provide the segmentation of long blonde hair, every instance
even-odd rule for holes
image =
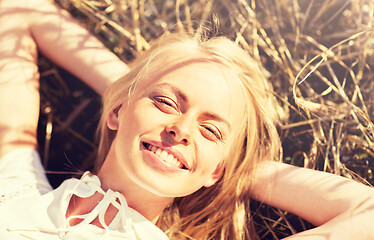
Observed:
[[[169,34],[161,37],[158,41],[154,43],[152,48],[139,57],[131,66],[131,71],[123,78],[111,85],[104,95],[103,112],[99,127],[100,139],[96,172],[101,167],[116,133],[107,127],[106,120],[110,112],[129,99],[138,82],[145,78],[150,74],[158,73],[173,65],[190,60],[204,58],[224,65],[235,78],[240,80],[242,90],[246,96],[243,100],[245,104],[244,117],[240,130],[233,145],[224,162],[224,173],[222,177],[213,187],[203,188],[188,196],[178,198],[163,212],[156,224],[168,234],[171,239],[251,239],[251,217],[249,208],[250,192],[251,183],[257,166],[261,161],[275,159],[278,155],[280,146],[278,133],[274,124],[274,102],[271,96],[271,88],[266,79],[260,66],[243,50],[227,38],[219,37],[208,39],[200,36],[183,34]]]

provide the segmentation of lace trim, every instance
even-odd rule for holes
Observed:
[[[82,177],[80,182],[76,184],[72,192],[75,192],[78,186],[83,182],[89,185],[93,188],[94,192],[98,192],[104,196],[100,202],[97,205],[91,212],[87,214],[71,216],[67,218],[67,222],[68,228],[73,227],[69,224],[72,219],[79,219],[83,220],[78,224],[74,226],[85,224],[90,224],[94,219],[98,218],[100,223],[105,229],[109,229],[109,226],[105,222],[104,218],[107,211],[110,205],[113,205],[118,211],[115,217],[109,225],[111,225],[116,222],[120,219],[123,227],[125,231],[129,231],[132,225],[131,221],[131,217],[128,205],[123,195],[118,192],[115,192],[109,189],[107,192],[104,192],[102,188],[98,185],[94,179],[87,177],[92,173],[86,172]]]
[[[2,204],[10,200],[17,199],[17,198],[25,196],[27,194],[35,192],[38,192],[36,185],[32,184],[24,184],[20,185],[22,186],[18,185],[16,190],[12,189],[13,190],[9,193],[2,193],[0,196],[0,204]],[[9,185],[13,185],[12,188],[15,185],[11,184]]]

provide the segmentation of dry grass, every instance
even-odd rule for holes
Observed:
[[[280,129],[284,150],[284,162],[330,172],[373,184],[374,154],[374,130],[372,121],[374,113],[373,82],[373,44],[374,2],[370,0],[231,0],[95,0],[55,0],[62,6],[78,18],[114,52],[125,61],[131,61],[139,52],[147,49],[152,40],[169,31],[203,31],[198,24],[204,22],[207,27],[213,26],[207,22],[220,23],[217,33],[230,37],[264,65],[270,73],[269,77],[275,89],[275,93],[283,109],[276,109],[283,119]],[[93,134],[99,115],[100,100],[98,96],[74,78],[42,58],[40,64],[42,71],[42,114],[39,132],[45,159],[55,159],[47,164],[50,170],[75,171],[89,169],[94,158],[95,144]],[[262,239],[277,239],[307,228],[304,222],[293,216],[279,210],[261,206],[255,216],[258,232]],[[56,184],[65,177],[52,176]],[[48,131],[53,130],[51,141],[46,133],[46,125]]]

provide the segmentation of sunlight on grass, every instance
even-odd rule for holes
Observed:
[[[326,171],[373,184],[374,154],[374,128],[372,120],[374,113],[373,83],[374,49],[374,1],[370,0],[235,0],[147,0],[122,0],[55,0],[70,12],[125,62],[130,62],[140,52],[149,48],[151,42],[166,32],[189,32],[194,30],[200,34],[206,28],[214,29],[215,34],[229,37],[252,55],[266,70],[274,89],[274,93],[282,108],[273,110],[279,114],[281,121],[279,128],[283,144],[283,161],[296,165]],[[94,132],[100,115],[100,98],[83,84],[42,57],[39,62],[41,73],[41,99],[42,109],[39,134],[43,156],[49,170],[72,172],[91,168],[95,154]],[[278,239],[311,226],[291,214],[263,206],[256,206],[255,211],[256,228],[261,239]],[[56,183],[66,176],[55,176]]]

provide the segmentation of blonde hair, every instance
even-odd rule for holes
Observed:
[[[223,37],[217,37],[209,39],[195,35],[169,34],[161,37],[158,41],[154,43],[152,48],[141,56],[132,64],[130,72],[123,78],[111,85],[104,95],[103,112],[99,127],[100,141],[96,171],[101,167],[116,133],[107,127],[106,120],[110,112],[129,99],[138,82],[147,77],[148,74],[157,74],[183,62],[202,59],[208,60],[214,64],[223,64],[234,78],[239,80],[245,97],[244,101],[245,105],[244,114],[241,129],[224,162],[224,173],[221,179],[214,185],[208,188],[203,188],[188,196],[177,198],[160,216],[157,225],[168,234],[171,239],[250,239],[252,235],[250,225],[252,226],[249,205],[251,184],[257,166],[261,161],[276,159],[280,146],[278,134],[274,122],[273,106],[274,102],[271,97],[271,89],[259,65],[243,50],[228,39]]]

